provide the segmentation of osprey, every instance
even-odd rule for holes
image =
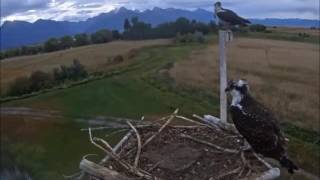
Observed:
[[[253,149],[256,152],[266,157],[272,158],[278,160],[283,167],[287,168],[289,173],[294,173],[294,170],[298,170],[298,167],[290,160],[289,160],[285,149],[286,143],[286,139],[283,134],[278,125],[276,119],[272,113],[261,104],[254,99],[249,93],[249,88],[248,83],[244,80],[230,81],[225,91],[230,93],[232,97],[232,102],[230,108],[230,112],[235,126],[241,135],[246,139]]]
[[[221,2],[216,2],[214,6],[215,6],[215,12],[216,22],[218,26],[221,26],[230,29],[230,26],[234,26],[239,25],[246,26],[246,25],[251,23],[250,21],[243,18],[239,16],[234,12],[230,10],[222,8]]]

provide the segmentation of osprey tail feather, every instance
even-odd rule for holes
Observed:
[[[299,169],[294,163],[285,156],[280,159],[280,163],[283,167],[287,168],[289,173],[292,174],[294,173],[294,171]]]

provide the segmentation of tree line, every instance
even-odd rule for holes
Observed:
[[[173,22],[164,23],[154,27],[150,24],[140,21],[136,16],[131,19],[125,19],[123,27],[124,30],[121,34],[118,30],[113,30],[103,29],[91,34],[86,33],[82,33],[71,36],[67,35],[60,38],[51,38],[42,44],[37,45],[23,46],[19,48],[11,49],[4,51],[0,52],[0,59],[3,59],[16,56],[29,55],[39,54],[40,53],[51,52],[92,44],[106,43],[115,40],[123,39],[124,40],[140,40],[145,39],[166,38],[170,38],[175,37],[177,33],[184,34],[189,33],[193,33],[197,31],[201,32],[205,34],[218,30],[213,22],[211,22],[208,24],[200,22],[193,20],[191,21],[185,18],[180,18]]]
[[[68,49],[73,47],[77,47],[92,44],[96,44],[110,42],[110,41],[120,39],[120,33],[116,30],[112,31],[105,29],[103,29],[91,34],[83,33],[82,33],[71,36],[67,35],[60,38],[51,38],[42,44],[37,45],[23,46],[19,48],[11,49],[1,52],[0,53],[0,59],[2,59],[17,56],[27,55],[31,55],[48,52],[52,52],[60,50]]]
[[[33,71],[29,77],[22,77],[15,79],[15,80],[11,85],[8,90],[7,95],[10,96],[19,96],[39,91],[43,89],[48,89],[53,87],[64,83],[67,81],[74,81],[83,79],[89,76],[85,68],[79,61],[75,59],[72,65],[68,66],[63,65],[58,68],[53,69],[53,72]]]

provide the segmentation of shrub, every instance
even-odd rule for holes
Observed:
[[[192,33],[185,34],[181,35],[183,34],[178,33],[175,39],[175,42],[178,43],[189,43],[193,42],[204,43],[205,41],[205,40],[204,36],[202,32],[198,32],[198,31],[196,32],[192,34]]]
[[[31,90],[34,91],[39,91],[39,90],[48,88],[52,87],[53,84],[52,77],[49,73],[47,73],[40,71],[36,71],[32,73],[30,77],[31,86]]]
[[[77,80],[85,78],[89,75],[88,74],[84,67],[78,60],[74,60],[72,65],[68,67],[66,66],[60,66],[60,68],[55,68],[52,73],[46,73],[41,71],[37,71],[33,72],[29,78],[28,77],[24,77],[18,78],[13,82],[9,89],[7,94],[10,96],[19,96],[24,94],[28,94],[43,89],[47,89],[52,87],[55,85],[63,83],[64,81],[69,79],[72,80]]]
[[[8,91],[8,95],[11,96],[19,96],[25,94],[30,93],[32,92],[31,87],[31,82],[29,78],[27,77],[22,77],[15,79],[15,80],[11,85]]]
[[[86,78],[88,75],[87,71],[86,71],[84,66],[76,59],[73,62],[73,63],[71,67],[69,67],[69,78],[74,80],[83,79],[81,78]]]
[[[122,55],[118,55],[114,57],[112,62],[116,64],[120,63],[124,61],[124,59]]]
[[[202,32],[196,31],[194,34],[195,41],[199,43],[204,43],[205,41],[204,34]]]
[[[259,24],[254,24],[249,27],[250,31],[255,32],[264,32],[266,30],[266,26]]]

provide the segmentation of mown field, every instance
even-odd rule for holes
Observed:
[[[86,46],[81,47],[77,48],[72,48],[67,50],[31,56],[16,57],[7,59],[0,62],[1,64],[1,88],[4,92],[8,87],[17,77],[28,76],[34,71],[39,70],[46,72],[52,71],[53,69],[62,65],[70,65],[74,59],[78,59],[81,64],[85,65],[88,71],[91,72],[101,71],[110,68],[110,66],[114,67],[114,65],[110,64],[110,58],[119,55],[128,56],[136,50],[149,46],[170,44],[170,40],[146,40],[144,41],[117,41],[109,43]]]
[[[86,134],[76,130],[88,126],[86,123],[78,124],[73,121],[81,117],[92,118],[107,116],[126,117],[138,119],[145,114],[147,120],[152,120],[172,112],[176,108],[180,108],[180,113],[188,116],[195,114],[209,114],[218,115],[218,103],[217,40],[216,36],[210,36],[205,44],[167,44],[166,40],[151,45],[163,45],[155,47],[147,47],[139,51],[122,66],[117,66],[113,68],[99,69],[99,71],[113,71],[110,76],[71,88],[50,92],[26,99],[0,104],[4,107],[28,107],[41,110],[56,110],[64,116],[61,120],[66,124],[51,129],[51,125],[41,126],[37,123],[19,123],[19,121],[27,122],[26,117],[16,116],[2,116],[1,123],[5,124],[5,129],[1,131],[9,144],[9,151],[14,154],[16,161],[31,172],[38,179],[47,179],[49,173],[54,179],[63,179],[61,175],[76,170],[80,159],[80,154],[98,153],[88,143]],[[282,126],[290,139],[289,148],[290,154],[300,167],[314,174],[318,174],[320,151],[318,125],[318,115],[319,99],[317,94],[319,86],[319,51],[319,45],[315,44],[258,39],[238,38],[230,46],[228,54],[229,78],[246,78],[250,82],[252,94],[274,111],[281,121]],[[13,138],[18,134],[24,132],[25,140]],[[40,133],[29,136],[25,134],[30,134],[26,129]],[[88,60],[82,62],[90,69],[95,66],[90,66]],[[298,174],[292,179],[302,179],[304,175]],[[60,166],[63,161],[70,162],[65,166]],[[30,148],[30,144],[37,145],[35,149]],[[67,56],[71,63],[74,56]],[[62,158],[61,163],[57,162],[58,157]],[[99,132],[104,135],[108,132]],[[73,138],[78,138],[74,143]],[[95,72],[94,68],[89,72]],[[64,148],[64,144],[70,144]],[[31,149],[21,153],[25,149]],[[37,156],[40,151],[41,157]],[[104,60],[98,62],[103,64]],[[43,137],[38,139],[33,137]]]

